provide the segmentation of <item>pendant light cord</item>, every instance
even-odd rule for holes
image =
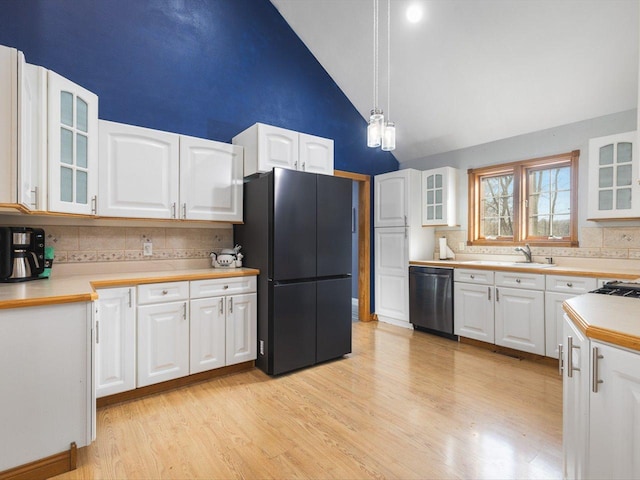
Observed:
[[[378,63],[379,51],[379,36],[378,32],[379,26],[379,0],[373,0],[373,77],[373,105],[376,110],[378,107],[378,83],[379,67]]]
[[[388,9],[387,10],[387,78],[387,119],[391,119],[390,112],[390,57],[391,53],[390,48],[391,43],[390,38],[390,29],[391,21],[390,23],[391,9],[391,0],[387,0]]]

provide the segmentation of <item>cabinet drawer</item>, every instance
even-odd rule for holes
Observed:
[[[191,281],[190,290],[192,299],[234,294],[255,292],[257,284],[256,276],[244,276],[240,277],[232,277],[226,278]]]
[[[536,274],[517,272],[496,271],[495,276],[495,283],[496,287],[502,287],[521,288],[537,290],[545,290],[545,276],[541,274]]]
[[[492,285],[494,281],[494,271],[485,270],[457,269],[454,270],[454,282],[463,282],[477,284],[488,285]]]
[[[187,300],[189,297],[189,282],[186,281],[182,282],[172,282],[138,285],[138,304],[140,305],[154,303],[160,303],[172,301]]]
[[[546,275],[546,290],[549,291],[565,293],[575,293],[576,295],[586,293],[597,288],[597,282],[595,278],[581,277]]]

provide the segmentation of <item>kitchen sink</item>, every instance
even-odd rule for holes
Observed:
[[[532,263],[522,262],[510,262],[502,261],[480,260],[473,260],[469,261],[464,261],[459,263],[466,265],[480,265],[484,266],[507,267],[530,268],[547,268],[557,266],[554,264],[542,263],[530,262]]]

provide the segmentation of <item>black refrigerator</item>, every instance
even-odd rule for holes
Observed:
[[[244,183],[244,224],[234,226],[235,243],[242,245],[245,266],[260,269],[258,280],[258,342],[256,366],[268,374],[275,375],[291,371],[351,353],[351,180],[332,176],[276,168],[269,172]]]

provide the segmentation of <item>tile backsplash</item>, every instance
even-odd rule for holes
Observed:
[[[54,246],[55,263],[73,263],[189,259],[208,258],[211,252],[233,247],[233,230],[229,228],[174,228],[148,227],[60,226],[50,225],[45,227],[46,246]],[[143,256],[143,243],[148,241],[152,243],[153,256]]]
[[[594,259],[640,259],[640,227],[582,227],[579,233],[579,240],[580,246],[576,248],[562,247],[531,247],[532,255],[540,257],[564,257]],[[446,237],[448,246],[457,254],[520,255],[514,252],[514,247],[478,246],[467,246],[467,230],[446,230],[435,230],[436,238]],[[434,258],[439,258],[439,249],[437,241]]]

